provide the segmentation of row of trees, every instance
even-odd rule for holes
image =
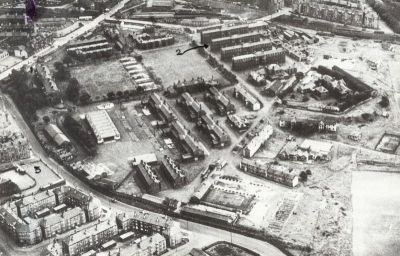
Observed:
[[[89,155],[94,156],[97,154],[97,144],[96,140],[89,130],[81,123],[74,118],[73,118],[71,114],[67,114],[64,116],[64,120],[63,124],[68,133],[77,141],[79,141],[87,150],[89,154]]]
[[[32,77],[28,72],[22,71],[13,70],[10,76],[10,85],[7,90],[13,98],[15,102],[19,105],[22,110],[26,115],[34,120],[37,118],[36,111],[39,109],[48,105],[48,102],[44,94],[42,89],[31,86]]]

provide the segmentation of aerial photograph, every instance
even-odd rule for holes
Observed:
[[[400,256],[400,0],[0,0],[0,256],[383,256]]]

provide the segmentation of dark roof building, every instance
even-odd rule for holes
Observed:
[[[169,180],[173,186],[174,188],[179,187],[180,187],[186,184],[187,180],[186,174],[175,162],[172,158],[166,155],[165,155],[163,159],[161,161],[161,170],[163,170],[166,176]]]
[[[146,162],[142,161],[137,165],[135,166],[137,170],[137,174],[140,179],[148,191],[154,193],[159,192],[161,189],[161,183],[159,178],[154,172],[150,166]]]
[[[232,58],[232,69],[235,70],[241,70],[251,68],[260,65],[266,65],[276,63],[276,64],[285,62],[285,50],[281,49],[273,49],[275,50],[257,52],[255,53],[238,56]]]
[[[227,145],[230,141],[230,139],[226,132],[208,115],[205,115],[201,116],[199,125],[203,130],[207,131],[211,139],[212,145],[216,147],[223,147]]]
[[[209,93],[207,97],[212,103],[216,105],[217,111],[220,115],[224,115],[234,113],[235,111],[235,107],[225,95],[221,93],[218,89],[214,87],[210,87],[209,89]]]

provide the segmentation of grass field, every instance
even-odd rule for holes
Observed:
[[[222,82],[226,82],[219,73],[212,68],[200,54],[195,51],[190,51],[182,55],[176,55],[176,49],[181,49],[182,51],[187,48],[189,48],[189,45],[179,46],[159,49],[143,52],[143,62],[147,67],[151,66],[159,77],[160,77],[165,88],[169,87],[179,80],[188,80],[192,78],[201,76],[206,79],[214,78]]]
[[[130,90],[134,89],[135,85],[131,81],[128,74],[121,65],[117,59],[112,61],[107,61],[97,64],[93,64],[82,66],[75,67],[71,69],[71,76],[76,78],[82,86],[86,89],[93,99],[100,99],[107,95],[107,93],[113,91],[113,92],[120,91]]]
[[[222,206],[230,208],[233,208],[233,210],[240,210],[244,211],[248,210],[249,207],[253,199],[239,194],[230,193],[220,190],[214,189],[210,189],[204,199],[205,202],[211,203],[217,206]]]

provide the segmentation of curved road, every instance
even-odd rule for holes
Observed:
[[[85,183],[66,170],[64,167],[58,164],[53,160],[49,158],[24,120],[12,100],[6,95],[3,97],[7,108],[14,118],[29,140],[35,155],[52,167],[70,184],[79,188],[87,193],[91,193],[98,198],[99,198],[103,206],[112,208],[117,211],[128,212],[139,209],[139,208],[120,202],[110,203],[110,198],[99,192],[91,188]],[[198,241],[208,240],[211,242],[222,240],[230,242],[232,237],[232,242],[259,253],[260,255],[277,256],[282,256],[286,255],[278,249],[267,242],[222,230],[213,227],[207,226],[193,222],[179,219],[182,228],[192,232],[192,236],[193,248],[199,245]],[[50,240],[35,246],[26,248],[22,248],[17,246],[5,235],[3,231],[0,231],[0,240],[4,242],[0,245],[0,249],[3,247],[6,252],[10,255],[39,255],[48,244]],[[187,248],[184,250],[180,250],[178,254],[184,253],[191,248]]]

